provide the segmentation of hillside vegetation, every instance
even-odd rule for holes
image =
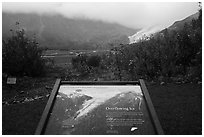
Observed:
[[[171,82],[169,81],[184,82],[201,81],[202,77],[202,9],[200,9],[198,19],[193,19],[188,23],[183,24],[182,28],[174,30],[168,28],[155,35],[151,35],[150,37],[146,37],[137,43],[125,45],[121,44],[116,46],[112,45],[112,49],[107,53],[100,55],[102,59],[98,61],[100,61],[99,70],[104,70],[110,74],[113,79],[111,80],[136,80],[140,78],[152,81],[158,81],[162,82],[166,81]],[[76,60],[81,61],[76,69],[84,75],[85,73],[88,75],[90,71],[90,66],[91,65],[87,64],[86,56],[80,56],[73,60],[72,63],[74,66]],[[80,71],[79,68],[84,68]]]
[[[185,23],[182,28],[178,30],[166,29],[159,33],[159,34],[146,37],[139,42],[133,44],[127,45],[120,45],[112,49],[113,52],[107,57],[111,57],[114,61],[114,65],[109,66],[115,66],[114,72],[117,72],[118,77],[122,80],[136,80],[139,78],[143,78],[149,80],[172,80],[175,78],[185,81],[201,80],[202,74],[202,9],[200,9],[198,18],[193,20],[189,23]]]

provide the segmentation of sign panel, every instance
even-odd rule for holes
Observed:
[[[78,86],[62,85],[59,89],[49,120],[45,130],[45,134],[109,134],[155,134],[154,128],[149,117],[148,112],[145,106],[146,105],[143,96],[140,86],[129,85],[121,86],[85,86]]]
[[[147,90],[142,80],[139,85],[134,82],[113,82],[111,85],[111,82],[92,82],[60,82],[60,80],[57,80],[51,95],[42,116],[35,134],[60,135],[128,135],[139,135],[144,134],[146,135],[163,134],[161,127],[152,104]]]

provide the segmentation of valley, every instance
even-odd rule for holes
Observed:
[[[48,50],[44,51],[44,52],[42,56],[42,58],[47,59],[53,60],[53,63],[58,66],[65,67],[67,66],[65,65],[71,65],[71,59],[80,55],[82,55],[82,54],[91,56],[96,55],[100,55],[110,52],[110,50],[68,50],[70,51],[66,50]]]

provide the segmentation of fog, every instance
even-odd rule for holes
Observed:
[[[183,19],[188,16],[197,12],[198,10],[198,3],[194,2],[178,2],[166,3],[168,2],[162,3],[143,3],[135,2],[129,3],[121,2],[109,3],[111,2],[105,3],[89,3],[91,2],[79,3],[80,2],[75,3],[71,2],[67,3],[30,3],[32,2],[26,3],[8,3],[4,2],[2,5],[2,9],[4,12],[21,13],[27,13],[50,14],[50,15],[57,14],[61,14],[66,17],[73,18],[85,18],[105,21],[108,22],[116,23],[132,28],[141,28],[145,29],[150,28],[156,29],[151,26],[155,26],[157,28],[156,30],[164,28],[169,26],[175,22],[175,21]]]

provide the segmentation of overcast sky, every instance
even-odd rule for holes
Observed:
[[[67,17],[71,18],[80,17],[94,19],[111,22],[115,22],[131,28],[147,28],[151,27],[164,28],[169,26],[176,21],[183,19],[188,16],[197,12],[198,10],[198,3],[194,2],[180,2],[166,3],[168,2],[162,3],[152,3],[148,2],[144,3],[135,2],[129,3],[122,2],[116,3],[86,3],[88,2],[82,3],[47,3],[18,3],[5,3],[5,1],[2,5],[2,10],[4,11],[18,13],[18,12],[29,13],[48,14],[52,14],[59,13]]]

